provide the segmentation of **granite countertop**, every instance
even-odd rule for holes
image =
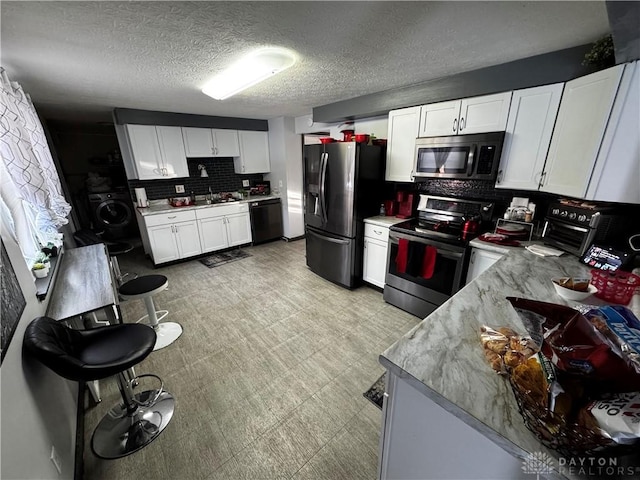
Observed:
[[[214,208],[220,206],[253,202],[263,200],[267,200],[281,198],[274,195],[254,195],[241,200],[230,202],[224,202],[208,204],[203,200],[197,200],[196,204],[182,207],[174,207],[169,204],[167,200],[151,201],[149,207],[141,208],[137,208],[137,211],[143,216],[169,212],[186,211],[207,208]]]
[[[491,269],[466,286],[383,353],[379,362],[393,373],[406,380],[425,395],[515,456],[524,459],[528,453],[546,452],[557,460],[560,454],[544,447],[525,426],[508,382],[492,370],[484,356],[479,334],[480,327],[485,324],[492,327],[509,326],[524,334],[526,330],[506,297],[513,296],[573,306],[577,303],[563,299],[556,294],[550,278],[568,275],[589,277],[589,268],[579,263],[577,258],[566,254],[560,257],[539,257],[519,247],[510,251],[493,265]],[[640,295],[635,295],[629,307],[640,316]],[[606,303],[594,297],[589,297],[585,303],[600,305]]]
[[[537,241],[520,241],[521,246],[509,246],[488,242],[483,241],[477,238],[475,238],[469,242],[469,246],[476,248],[497,253],[505,254],[511,251],[522,251],[526,246],[534,244],[540,244],[543,242]]]
[[[409,220],[409,219],[394,217],[396,216],[384,216],[381,215],[377,216],[371,217],[364,219],[365,224],[366,223],[377,225],[383,227],[389,227],[396,224],[404,222]]]

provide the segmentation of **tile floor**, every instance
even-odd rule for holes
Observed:
[[[120,260],[122,270],[140,274],[157,273],[168,276],[170,288],[156,296],[157,307],[171,311],[167,319],[181,323],[185,332],[173,345],[153,353],[136,368],[137,373],[154,373],[162,377],[168,390],[176,397],[176,412],[169,426],[153,444],[123,459],[104,461],[96,458],[90,451],[91,434],[102,415],[120,398],[112,378],[101,382],[103,402],[95,406],[86,400],[84,463],[86,480],[143,478],[199,480],[204,479],[374,479],[377,474],[377,457],[381,412],[361,395],[385,371],[378,362],[378,354],[417,323],[418,319],[384,302],[379,291],[364,286],[351,291],[335,286],[309,271],[306,265],[304,241],[276,242],[244,249],[253,256],[210,269],[195,260],[157,269],[137,250]],[[125,321],[134,321],[145,313],[142,300],[121,304]]]

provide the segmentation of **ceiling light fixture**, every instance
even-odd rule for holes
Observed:
[[[268,47],[260,49],[245,56],[209,81],[203,88],[202,92],[211,97],[218,100],[224,100],[292,66],[296,60],[295,53],[287,49],[276,47]]]

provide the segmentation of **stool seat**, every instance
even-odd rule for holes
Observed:
[[[126,282],[119,288],[119,293],[124,297],[130,299],[134,299],[156,294],[165,289],[168,285],[168,280],[166,276],[160,275],[145,275]]]
[[[106,243],[107,249],[110,256],[114,256],[130,252],[134,248],[132,244],[124,242],[114,242],[112,243]]]
[[[87,330],[72,330],[57,321],[47,317],[39,317],[28,325],[25,332],[24,341],[27,348],[36,358],[62,377],[76,381],[85,381],[98,380],[112,376],[139,363],[152,352],[156,341],[156,333],[144,325],[134,324],[127,324],[108,326]]]

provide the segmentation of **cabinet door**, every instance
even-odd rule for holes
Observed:
[[[185,150],[187,157],[212,157],[214,153],[213,139],[211,129],[203,128],[199,128],[181,127]]]
[[[234,160],[235,172],[240,174],[259,173],[270,173],[268,133],[259,131],[239,131],[240,157]]]
[[[202,251],[206,253],[223,249],[228,247],[226,228],[223,215],[219,217],[213,217],[200,220],[197,221],[199,234],[201,241]]]
[[[461,102],[460,116],[458,123],[458,134],[468,134],[500,131],[504,131],[506,127],[512,92],[506,92],[504,93],[464,99]]]
[[[503,256],[503,254],[489,251],[473,247],[470,259],[468,271],[466,279],[466,284],[470,283],[474,279],[495,263],[498,260]]]
[[[624,72],[602,143],[593,173],[590,181],[586,199],[600,201],[640,204],[640,136],[640,70],[640,60],[632,63],[626,64]]]
[[[552,193],[580,198],[585,196],[593,168],[617,91],[624,65],[619,65],[614,67],[604,70],[567,82],[563,94],[545,168],[545,173],[540,190]]]
[[[387,244],[376,240],[365,237],[364,242],[363,280],[379,287],[383,288],[385,283],[387,252]]]
[[[414,181],[412,173],[415,154],[415,141],[418,136],[419,131],[420,113],[420,107],[412,107],[389,112],[388,123],[388,138],[385,180],[387,181],[410,182]]]
[[[192,221],[176,223],[174,226],[175,237],[180,258],[184,258],[197,255],[203,252],[201,247],[197,224],[195,220]]]
[[[148,235],[154,263],[158,264],[176,260],[180,258],[174,232],[174,224],[162,225],[150,227],[148,229]]]
[[[460,112],[461,103],[460,99],[455,101],[444,102],[433,104],[425,105],[421,107],[421,112],[419,136],[422,137],[448,135],[454,135],[458,133],[458,120]]]
[[[500,165],[495,188],[505,188],[527,190],[538,190],[547,154],[564,84],[559,83],[551,85],[521,90],[513,92]]]
[[[166,176],[171,177],[188,177],[189,174],[183,139],[180,127],[164,126],[157,126],[156,128],[160,149],[161,156]]]
[[[126,125],[126,128],[136,169],[138,174],[138,178],[142,180],[166,178],[161,170],[162,166],[162,160],[155,126],[139,125]]]
[[[250,223],[250,218],[248,213],[242,213],[240,214],[230,215],[225,217],[227,229],[229,247],[249,243],[252,241]]]
[[[213,140],[214,156],[223,157],[236,157],[240,156],[238,133],[236,130],[216,129],[212,130]]]

